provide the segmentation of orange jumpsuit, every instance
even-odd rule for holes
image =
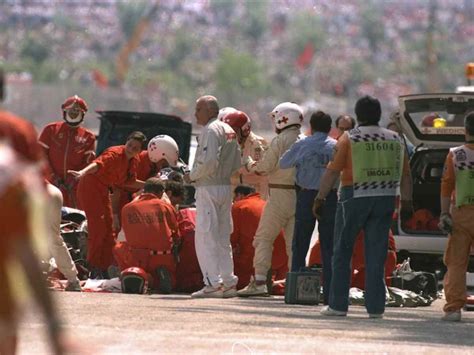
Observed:
[[[156,275],[156,269],[161,266],[165,267],[170,273],[172,287],[176,287],[176,264],[172,249],[174,242],[178,242],[179,236],[179,232],[176,212],[172,206],[160,199],[155,194],[143,193],[138,198],[124,206],[122,213],[123,229],[125,234],[126,242],[117,243],[113,250],[115,258],[121,270],[131,267],[140,267],[153,276],[154,281],[153,284],[154,289],[159,287],[159,281]]]
[[[176,290],[182,292],[194,292],[200,289],[204,286],[203,277],[196,254],[194,238],[195,238],[196,212],[196,208],[187,208],[178,211],[178,220],[179,228],[182,239],[182,243],[180,249],[180,260],[177,266],[177,281]]]
[[[95,137],[92,132],[82,127],[71,127],[65,122],[55,122],[47,125],[40,134],[39,141],[44,148],[49,165],[52,173],[48,180],[60,189],[63,195],[63,205],[69,207],[77,208],[76,194],[77,188],[77,180],[72,176],[67,174],[67,170],[80,170],[87,166],[95,157]]]
[[[115,236],[112,226],[112,210],[109,189],[115,186],[120,186],[136,181],[136,172],[138,164],[138,157],[133,157],[129,161],[125,154],[125,146],[115,146],[109,148],[93,161],[97,163],[99,168],[97,172],[85,175],[79,181],[77,192],[77,197],[79,208],[85,211],[88,223],[88,253],[87,257],[89,265],[105,272],[110,265],[112,265],[114,260],[112,250],[115,244],[114,240]]]
[[[474,245],[474,204],[464,204],[457,207],[455,198],[456,192],[456,175],[454,163],[453,151],[450,151],[446,158],[442,180],[441,189],[441,198],[451,198],[451,213],[453,224],[453,230],[449,235],[444,257],[444,262],[447,268],[447,271],[444,278],[444,290],[446,298],[446,303],[443,308],[444,312],[451,312],[460,310],[466,303],[466,275],[471,249]],[[463,145],[466,150],[474,150],[474,143]],[[474,170],[470,169],[471,174]]]
[[[365,267],[364,244],[364,232],[360,231],[356,239],[356,240],[352,257],[352,274],[351,287],[356,287],[361,289],[365,289]],[[396,254],[395,240],[391,231],[389,231],[389,248],[385,264],[385,280],[387,285],[389,286],[391,282],[390,278],[396,266],[397,257]],[[320,245],[318,240],[311,250],[309,261],[308,265],[322,264],[320,253]]]
[[[0,346],[11,337],[15,337],[16,326],[16,311],[12,285],[8,275],[10,262],[15,254],[12,250],[22,244],[26,244],[31,235],[29,215],[30,217],[27,195],[33,192],[43,192],[41,183],[41,179],[35,180],[37,176],[29,171],[25,171],[22,162],[35,163],[41,160],[41,150],[32,150],[38,146],[35,128],[29,123],[12,114],[5,112],[0,112],[0,139],[8,141],[12,146],[0,146]]]
[[[253,243],[256,231],[266,202],[261,197],[259,193],[255,193],[249,195],[233,204],[232,209],[232,213],[234,229],[231,238],[231,242],[233,251],[234,269],[234,273],[239,279],[236,289],[241,289],[249,284],[250,278],[254,274],[253,261],[255,250]],[[272,272],[277,280],[284,279],[288,270],[288,258],[286,254],[286,245],[283,236],[281,230],[273,246],[272,263]]]
[[[29,224],[24,221],[28,219],[28,209],[25,204],[24,193],[25,195],[23,184],[12,184],[0,193],[0,215],[2,216],[0,220],[0,229],[2,237],[0,239],[0,321],[5,320],[10,322],[14,321],[15,310],[14,307],[15,303],[12,294],[11,286],[7,275],[9,262],[12,254],[11,249],[15,241],[22,240],[29,238],[30,233]]]
[[[137,168],[137,179],[140,180],[145,181],[149,178],[155,176],[158,172],[154,163],[151,162],[149,158],[146,149],[138,155],[139,162]],[[121,219],[121,214],[120,212],[127,203],[131,202],[133,198],[133,194],[139,190],[125,187],[121,187],[120,190],[121,195],[120,198],[118,212]]]

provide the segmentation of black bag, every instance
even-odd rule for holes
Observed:
[[[319,304],[321,289],[321,269],[307,269],[299,272],[288,272],[286,276],[285,289],[285,304],[294,304],[317,305]]]

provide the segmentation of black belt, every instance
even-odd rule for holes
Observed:
[[[279,189],[285,189],[294,190],[295,188],[295,186],[293,185],[277,184],[268,184],[269,189],[270,188]]]
[[[320,190],[316,189],[310,189],[302,187],[298,185],[295,185],[295,189],[298,191],[313,191],[317,192]],[[329,193],[333,192],[337,192],[338,189],[337,188],[335,189],[331,189]]]

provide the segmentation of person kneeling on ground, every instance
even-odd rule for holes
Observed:
[[[234,271],[239,280],[237,287],[239,290],[245,287],[250,281],[254,274],[253,262],[255,251],[253,243],[257,228],[262,215],[266,202],[261,196],[253,187],[245,185],[238,185],[234,191],[234,203],[232,207],[232,214],[234,229],[231,238],[231,242],[233,251]],[[272,291],[272,278],[279,280],[285,279],[288,268],[288,260],[283,233],[281,230],[274,243],[272,256],[271,277],[266,278],[269,284],[267,287],[269,293],[282,293],[281,287]]]
[[[153,288],[162,293],[170,293],[176,284],[176,262],[174,252],[174,245],[179,245],[180,237],[175,209],[168,203],[161,200],[164,190],[164,183],[158,178],[150,178],[145,182],[144,191],[138,198],[124,206],[122,210],[122,221],[126,242],[120,242],[116,244],[113,250],[115,258],[121,271],[133,266],[142,268],[148,273],[152,275],[153,281]]]

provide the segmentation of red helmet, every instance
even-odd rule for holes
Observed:
[[[73,126],[77,126],[83,121],[85,113],[88,111],[88,106],[85,100],[76,95],[67,98],[61,106],[63,113],[63,118],[69,125]]]
[[[80,97],[76,95],[70,97],[65,100],[61,107],[63,110],[67,110],[75,106],[76,106],[84,113],[88,111],[88,106],[85,100]]]
[[[231,111],[222,117],[220,120],[228,124],[236,131],[240,129],[243,137],[247,137],[250,133],[251,129],[251,121],[247,114],[241,111]]]
[[[122,292],[124,293],[143,294],[147,293],[148,289],[148,275],[145,270],[139,267],[131,267],[126,269],[121,272],[121,282]]]

